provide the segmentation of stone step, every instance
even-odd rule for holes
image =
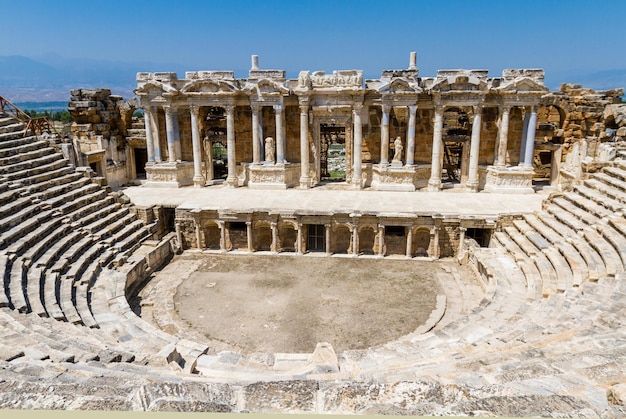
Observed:
[[[82,324],[82,320],[76,309],[75,302],[75,297],[74,293],[75,291],[73,283],[73,278],[61,274],[60,281],[60,286],[59,303],[65,317],[68,322],[74,324]]]
[[[619,164],[616,166],[607,166],[602,169],[602,172],[607,174],[613,177],[618,179],[626,184],[626,169],[623,168],[623,162],[621,167]]]
[[[14,155],[18,155],[22,153],[26,153],[35,150],[48,147],[48,141],[42,140],[40,141],[35,141],[14,147],[10,148],[4,148],[0,149],[0,158],[2,158]]]
[[[65,316],[60,306],[59,300],[60,292],[60,273],[56,272],[46,271],[44,274],[44,289],[43,304],[49,316],[57,320],[65,320]]]
[[[15,119],[4,119],[2,125],[0,125],[0,134],[2,134],[14,132],[23,132],[26,127],[25,124]]]
[[[9,156],[0,157],[0,166],[3,166],[7,168],[14,167],[19,167],[19,164],[25,164],[24,167],[30,166],[27,163],[35,159],[41,158],[56,152],[57,151],[50,147],[39,147],[29,151],[24,151],[18,154],[9,155]]]
[[[604,264],[607,275],[614,275],[617,273],[624,271],[620,256],[610,243],[605,240],[596,230],[588,230],[584,232],[584,236],[590,246],[595,249],[602,259]]]
[[[571,257],[573,253],[577,253],[583,258],[588,269],[588,273],[591,280],[596,280],[607,274],[602,258],[597,253],[586,241],[576,234],[568,227],[551,215],[541,213],[537,215],[540,220],[555,231],[563,232],[564,236],[563,241],[557,245],[563,251]],[[574,248],[573,252],[569,248],[568,243]]]
[[[560,206],[553,203],[549,203],[545,208],[548,214],[552,215],[555,218],[562,224],[568,227],[573,233],[569,233],[569,235],[573,235],[577,234],[588,226],[585,223],[581,221],[573,215],[568,211],[564,209]]]
[[[0,166],[0,175],[6,176],[10,179],[12,179],[8,176],[17,173],[23,173],[29,170],[40,166],[41,165],[49,164],[63,158],[62,154],[52,151],[42,156],[34,158],[29,160],[11,164],[4,165]]]
[[[10,190],[7,188],[1,192],[0,193],[0,205],[3,206],[13,201],[19,197],[20,195],[20,191],[14,189]],[[1,216],[3,217],[7,215],[6,214]]]
[[[0,219],[4,219],[24,209],[29,205],[33,205],[31,197],[24,197],[16,196],[19,194],[13,193],[11,194],[7,194],[7,202],[5,204],[1,204],[0,209]]]
[[[573,192],[567,192],[562,195],[567,201],[581,209],[583,211],[592,215],[597,219],[601,219],[613,215],[614,211],[608,209],[583,195]],[[582,220],[584,218],[578,217]]]
[[[88,327],[93,328],[97,327],[98,325],[91,312],[89,305],[89,299],[88,284],[80,284],[75,287],[76,299],[76,306],[78,313],[81,318],[83,324]]]
[[[111,196],[105,195],[103,199],[97,199],[101,194],[94,194],[89,198],[94,200],[87,204],[74,210],[74,211],[67,213],[67,218],[75,222],[84,223],[88,223],[87,219],[99,218],[109,213],[115,209],[115,199]]]
[[[624,203],[612,198],[598,190],[599,189],[592,188],[583,184],[584,185],[578,185],[574,187],[574,191],[578,194],[585,197],[599,205],[603,206],[613,213],[624,210]]]
[[[45,188],[49,185],[54,186],[76,179],[77,175],[82,176],[82,174],[77,173],[74,168],[66,164],[61,164],[59,163],[57,168],[55,169],[46,170],[37,174],[29,174],[25,177],[20,179],[21,183],[32,186],[35,192]],[[24,190],[30,191],[28,185]],[[45,183],[50,182],[52,183]]]
[[[9,298],[13,309],[22,312],[27,311],[28,305],[26,298],[24,287],[25,270],[20,259],[18,259],[11,263],[9,277],[8,287],[4,286],[9,289]]]
[[[81,194],[77,192],[77,196],[72,200],[63,204],[55,209],[62,214],[65,214],[72,219],[75,219],[75,213],[83,211],[85,207],[102,200],[106,199],[107,195],[106,190],[97,186],[95,187],[86,184]],[[75,222],[81,222],[79,217]]]
[[[71,233],[67,234],[47,249],[45,253],[36,261],[35,265],[42,268],[46,269],[50,267],[62,256],[64,252],[68,250],[70,246],[77,242],[84,237],[85,233],[81,231],[72,231]]]
[[[8,276],[7,276],[10,272],[9,259],[7,255],[3,253],[0,253],[0,280],[2,284],[2,288],[0,290],[0,308],[9,307],[9,299],[7,293],[6,293],[4,284],[6,284],[8,280]]]
[[[565,198],[561,197],[556,197],[551,201],[560,207],[579,220],[585,225],[592,225],[597,223],[600,221],[598,217],[574,204],[569,200]],[[581,200],[584,199],[579,197]]]
[[[626,181],[621,180],[620,178],[615,176],[610,172],[602,172],[594,174],[594,179],[598,180],[613,188],[617,190],[621,193],[626,193]],[[611,169],[607,167],[606,169]]]
[[[82,197],[89,194],[106,192],[95,183],[89,183],[81,187],[63,193],[52,198],[46,199],[45,202],[53,208],[57,208],[62,207],[68,203],[74,200]]]
[[[47,172],[55,171],[64,167],[69,167],[69,163],[61,154],[57,154],[55,159],[47,163],[43,164],[38,164],[35,166],[25,170],[11,173],[4,176],[9,180],[13,181],[18,179],[20,182],[27,183],[31,177],[44,174]],[[51,177],[47,173],[44,177]],[[53,159],[52,155],[49,159]]]
[[[82,238],[72,245],[63,253],[59,259],[53,266],[50,270],[54,272],[63,272],[67,267],[69,265],[75,261],[90,247],[94,244],[95,239],[91,236],[87,236]]]
[[[30,248],[23,253],[22,258],[30,261],[30,264],[34,264],[41,255],[59,240],[70,232],[72,228],[69,224],[60,222],[54,219],[52,227],[57,227],[50,230],[39,239],[32,243]]]
[[[626,267],[626,237],[617,230],[610,225],[597,225],[596,229],[603,239],[610,243],[620,257],[621,265]],[[626,221],[622,218],[621,220]]]
[[[21,209],[14,213],[6,216],[0,220],[0,228],[3,232],[0,237],[4,236],[12,226],[17,226],[27,220],[32,218],[42,211],[42,206],[39,204],[31,203],[30,205],[22,207]]]
[[[0,149],[8,148],[12,148],[16,146],[26,144],[26,143],[35,141],[36,137],[25,135],[24,129],[18,130],[10,129],[5,132],[0,133]]]
[[[48,315],[41,297],[43,294],[43,283],[44,273],[42,268],[36,267],[30,267],[26,274],[27,280],[27,284],[26,284],[29,307],[29,311],[43,317]]]
[[[6,251],[8,253],[13,253],[19,256],[24,254],[34,243],[42,240],[46,236],[50,234],[58,225],[58,220],[48,217],[44,223],[40,221],[37,223],[38,227],[24,235],[17,240],[13,242],[13,244],[8,247]],[[38,219],[41,220],[42,216]]]
[[[43,200],[47,200],[56,197],[73,190],[78,189],[86,185],[91,183],[90,179],[83,177],[78,177],[69,182],[61,183],[55,186],[51,186],[47,188],[41,192],[32,194],[37,198]]]

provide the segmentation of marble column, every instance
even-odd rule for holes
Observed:
[[[473,107],[474,114],[472,126],[470,149],[469,174],[466,186],[473,191],[477,191],[479,182],[478,166],[480,146],[480,139],[482,124],[482,105]]]
[[[299,182],[301,189],[309,189],[311,179],[309,176],[309,148],[308,133],[309,135],[308,126],[308,119],[309,105],[300,105],[300,147],[301,173]]]
[[[388,164],[389,138],[389,121],[391,106],[383,103],[382,108],[381,135],[380,164]]]
[[[285,145],[283,127],[284,108],[283,105],[274,105],[276,124],[276,137],[275,141],[276,147],[276,163],[281,164],[285,162]]]
[[[528,122],[526,139],[525,150],[524,166],[528,168],[533,168],[534,158],[534,146],[536,129],[537,121],[537,107],[533,106],[531,109],[529,118]]]
[[[247,244],[248,253],[249,252],[253,252],[253,247],[252,228],[252,222],[248,221],[246,223]]]
[[[252,138],[253,160],[253,164],[260,164],[261,162],[262,134],[260,112],[261,114],[262,107],[258,105],[251,105],[252,115]]]
[[[379,225],[379,233],[378,242],[379,240],[378,247],[378,256],[383,258],[384,254],[384,244],[385,226],[383,225]]]
[[[163,106],[165,112],[166,126],[167,143],[168,149],[168,161],[171,163],[176,162],[177,156],[176,157],[175,140],[175,136],[174,129],[175,129],[173,117],[174,112],[170,105]]]
[[[201,239],[201,235],[200,226],[198,221],[195,221],[195,232],[197,248],[200,250],[204,249],[203,248],[202,242]]]
[[[325,248],[326,254],[330,255],[331,253],[331,224],[325,224]]]
[[[154,151],[154,144],[152,130],[152,114],[151,107],[145,107],[144,112],[144,120],[146,136],[146,140],[147,158],[148,162],[147,163],[151,164],[155,162]]]
[[[411,259],[412,255],[412,239],[413,231],[412,226],[409,226],[405,228],[407,228],[406,249],[406,257]]]
[[[222,221],[217,221],[218,226],[220,229],[220,251],[222,252],[226,252],[226,237],[225,232],[226,234],[225,227],[225,223]]]
[[[226,180],[227,184],[232,187],[238,186],[238,181],[236,171],[235,135],[234,118],[235,105],[227,105],[225,108],[227,123],[227,147],[228,169],[228,174]]]
[[[174,148],[177,162],[178,161],[182,160],[182,153],[180,137],[180,131],[179,126],[178,113],[177,108],[172,108],[172,115],[174,131]]]
[[[194,186],[199,187],[205,186],[205,179],[202,173],[202,156],[200,140],[199,123],[198,119],[199,113],[199,107],[191,104],[190,108],[191,120],[192,142],[194,169],[194,176],[193,178]]]
[[[441,187],[442,156],[443,150],[442,134],[443,128],[443,107],[437,106],[435,110],[434,131],[433,136],[432,157],[431,168],[431,176],[428,182],[428,191],[439,191]]]
[[[272,238],[271,249],[270,247],[271,252],[277,253],[278,252],[277,248],[278,238],[277,223],[275,222],[271,222],[271,228]]]
[[[464,245],[465,233],[467,229],[468,228],[463,227],[459,227],[459,243],[457,256],[459,257],[462,256],[464,249]]]
[[[300,223],[298,223],[297,238],[297,244],[296,249],[298,254],[303,254],[302,243],[303,236],[302,233],[302,224]]]
[[[416,119],[417,105],[409,105],[409,116],[407,136],[406,164],[407,166],[414,165],[415,144],[416,124]]]
[[[510,106],[504,106],[500,108],[501,112],[501,118],[500,122],[499,131],[498,153],[497,153],[495,165],[502,167],[506,165],[506,159],[508,143],[509,120],[510,112]]]
[[[180,224],[177,220],[175,223],[175,232],[178,244],[181,250],[184,250],[184,246],[182,233],[181,229]]]
[[[525,161],[525,154],[527,137],[530,115],[530,113],[527,108],[524,108],[524,112],[523,125],[521,143],[520,148],[519,161],[518,165],[520,166],[524,165]]]
[[[353,233],[352,237],[353,241],[353,256],[358,256],[359,252],[359,235],[358,228],[355,224],[352,229],[352,233]]]
[[[354,136],[353,159],[353,169],[352,184],[355,189],[362,189],[362,129],[361,116],[362,104],[353,104],[353,111]]]
[[[158,112],[158,108],[149,107],[150,111],[148,115],[150,123],[152,129],[152,133],[154,153],[154,159],[156,163],[160,163],[162,160],[160,145],[159,123]]]
[[[440,254],[439,247],[439,228],[438,226],[434,226],[431,234],[433,235],[432,242],[432,246],[433,248],[432,253],[430,256],[436,259],[438,259]]]

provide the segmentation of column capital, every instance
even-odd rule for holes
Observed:
[[[197,117],[199,114],[200,107],[199,106],[194,104],[191,104],[189,105],[190,113],[193,115]]]
[[[164,111],[167,116],[171,116],[173,111],[173,109],[171,105],[163,105],[162,107]]]
[[[444,112],[445,108],[445,106],[441,104],[435,104],[434,108],[435,114],[436,115],[440,115],[442,116]]]
[[[416,111],[418,107],[417,103],[412,105],[408,105],[409,111],[412,113],[416,112]]]
[[[310,111],[310,106],[307,102],[307,104],[300,103],[299,107],[301,115],[306,113],[308,116],[309,109]]]
[[[252,224],[252,222],[251,221],[247,221],[244,223],[248,226],[251,226]]]
[[[389,113],[391,111],[392,107],[390,104],[383,103],[382,106],[382,111],[385,113]]]
[[[251,103],[251,105],[250,106],[253,112],[257,112],[263,108],[263,105],[256,103]]]
[[[353,103],[352,107],[354,112],[360,112],[363,108],[363,104],[361,103]]]
[[[227,116],[230,114],[233,114],[235,107],[235,105],[233,104],[226,104],[228,105],[223,105],[223,107]]]
[[[467,227],[459,226],[459,231],[461,232],[465,232],[467,229]]]
[[[506,105],[501,105],[499,106],[499,110],[501,113],[508,112],[512,109],[512,105],[504,104]]]
[[[274,110],[277,112],[282,112],[283,108],[283,105],[281,104],[276,104],[272,105]]]
[[[484,104],[480,103],[478,104],[472,106],[472,107],[474,114],[481,114],[483,110],[484,106]]]

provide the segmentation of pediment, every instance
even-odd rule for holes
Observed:
[[[497,90],[505,92],[509,91],[512,92],[543,92],[548,90],[544,85],[537,82],[533,79],[528,77],[523,77],[515,79],[504,84],[497,88]]]
[[[195,93],[218,94],[233,93],[237,90],[235,86],[228,82],[221,80],[199,80],[187,83],[181,90],[181,92],[186,93]]]
[[[164,93],[175,94],[179,92],[171,85],[156,81],[148,81],[137,88],[133,91],[139,95],[149,95],[154,96],[159,95]]]
[[[429,90],[434,91],[438,91],[442,92],[447,91],[481,91],[487,89],[487,81],[471,75],[454,75],[448,77],[437,79]]]
[[[381,85],[378,90],[381,93],[399,95],[413,94],[421,92],[421,89],[415,83],[411,83],[406,80],[402,79],[394,79],[389,83]]]

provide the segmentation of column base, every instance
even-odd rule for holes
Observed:
[[[478,192],[479,183],[477,181],[471,182],[468,181],[465,186],[465,190],[468,192]]]
[[[204,187],[206,183],[206,182],[205,178],[201,175],[196,175],[195,177],[194,175],[193,182],[195,187]]]
[[[487,169],[487,174],[485,187],[485,191],[495,193],[535,193],[532,184],[532,179],[534,175],[534,171],[531,167],[517,166],[513,167],[495,166],[489,166]]]
[[[300,182],[299,189],[309,189],[311,186],[311,178],[309,177],[300,177],[299,184]]]
[[[193,178],[194,170],[194,166],[192,162],[167,162],[165,163],[158,163],[147,165],[145,166],[146,172],[146,181],[145,186],[152,187],[181,187],[191,185],[194,183]]]
[[[230,176],[226,178],[226,184],[228,187],[235,188],[239,186],[238,182],[238,178],[235,176]]]
[[[427,190],[429,192],[437,192],[441,191],[442,186],[440,178],[439,180],[435,180],[431,179],[428,181]]]

